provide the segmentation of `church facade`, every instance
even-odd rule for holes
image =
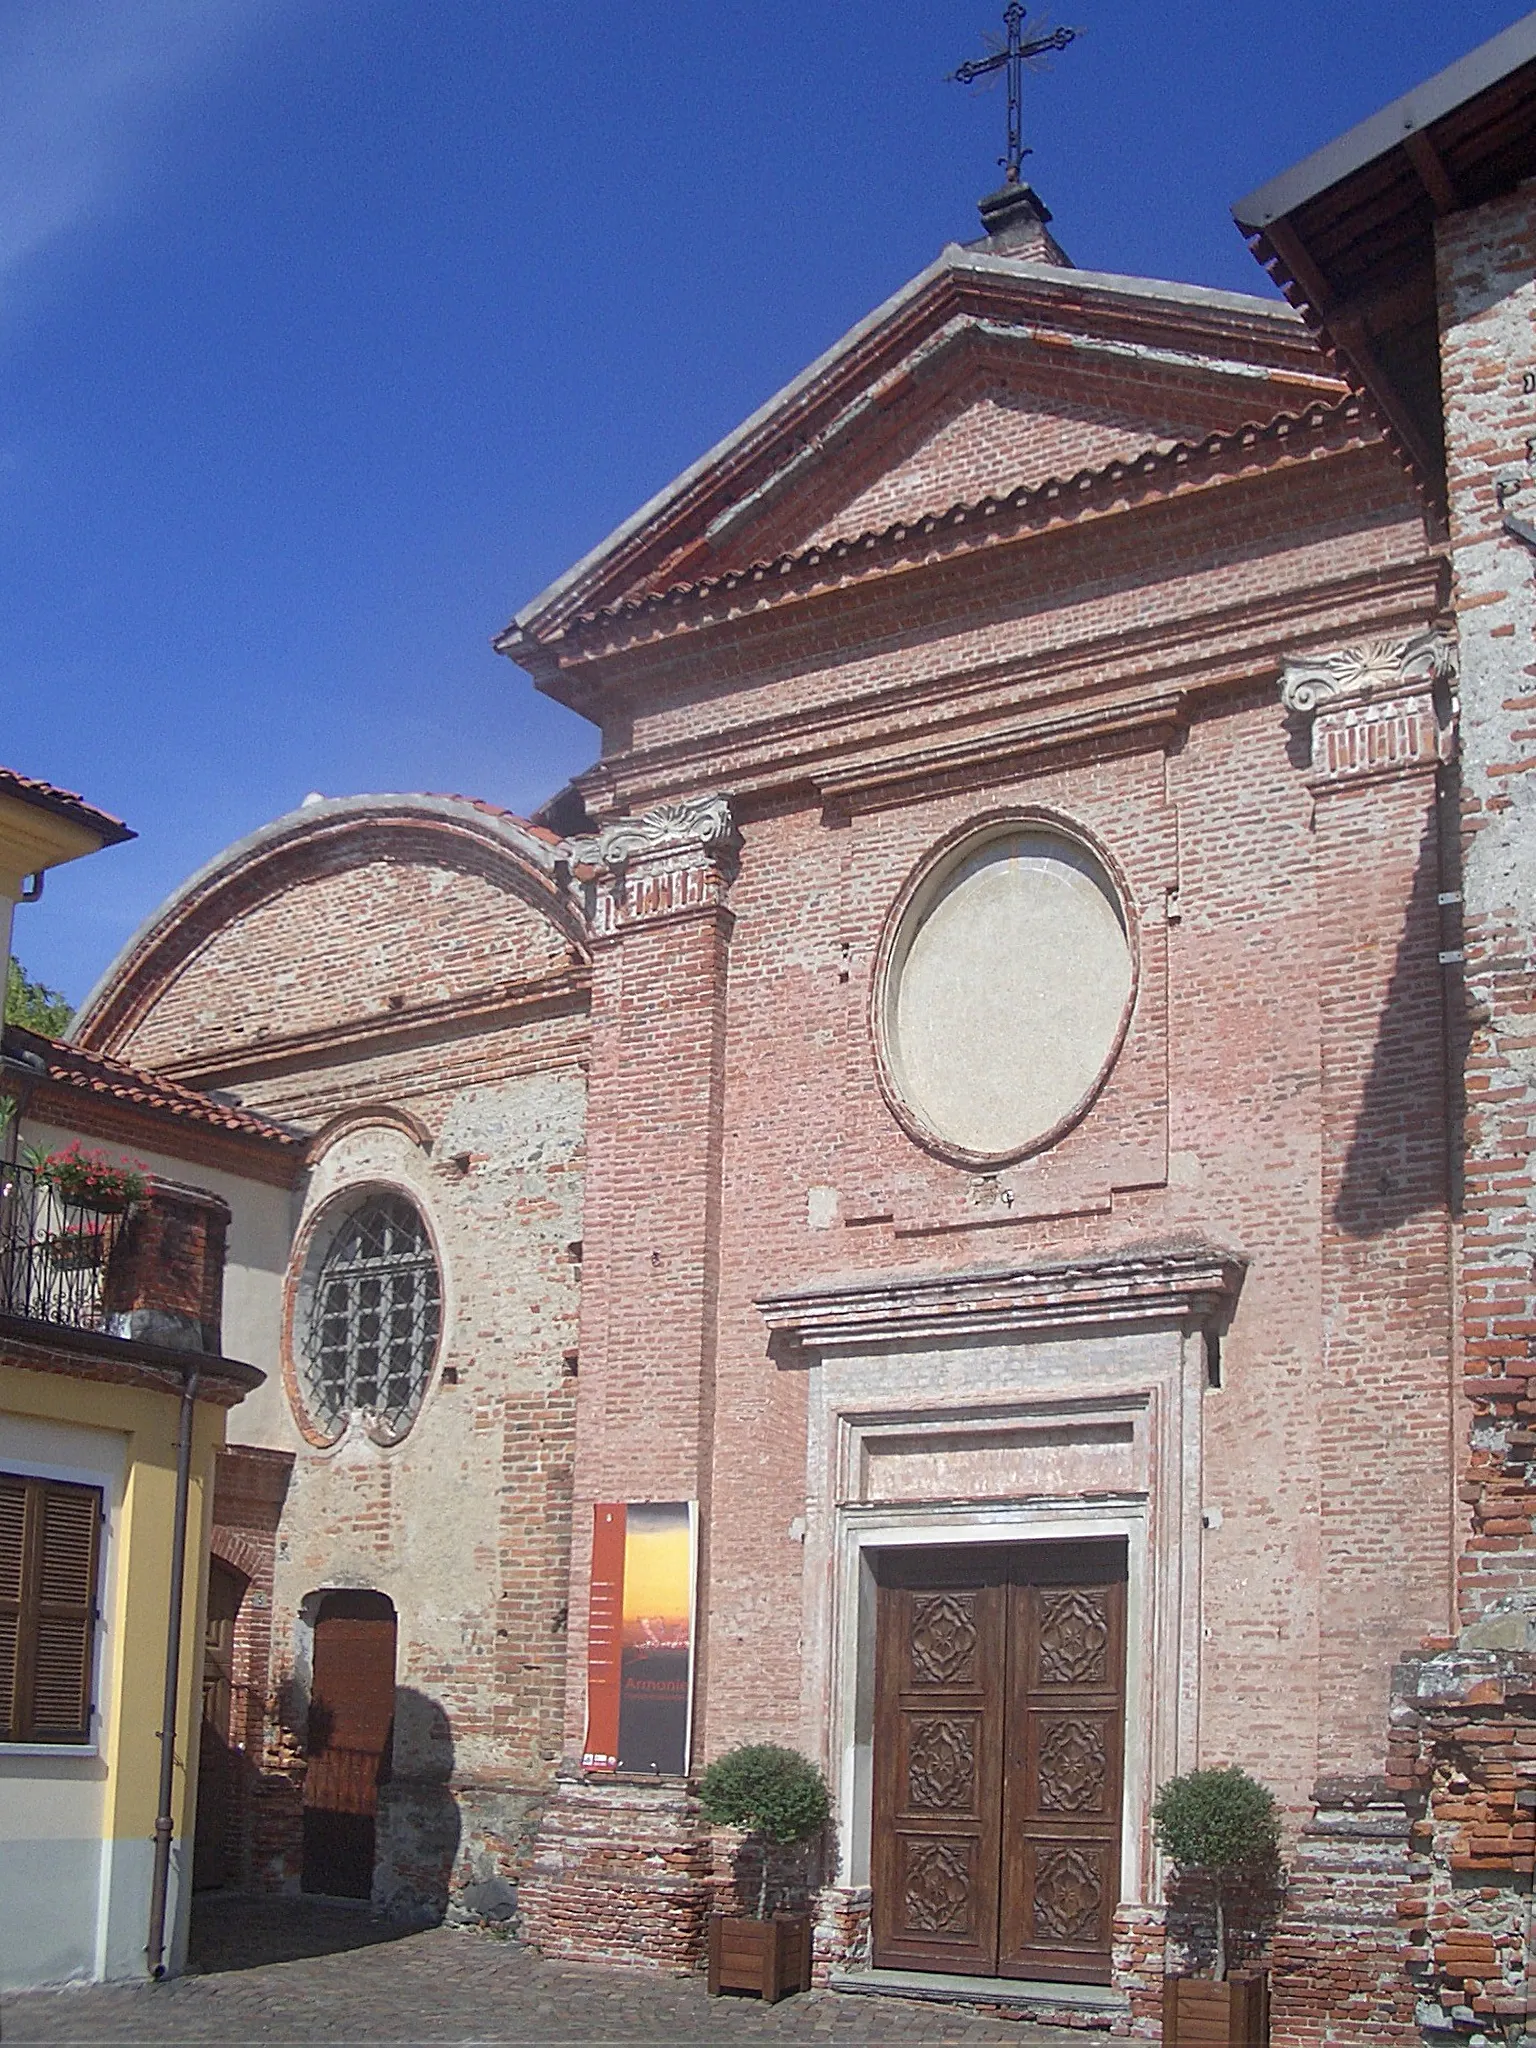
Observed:
[[[292,1460],[245,1560],[270,1600],[272,1650],[250,1726],[268,1822],[245,1879],[367,1892],[385,1907],[500,1911],[514,1882],[522,1928],[548,1954],[689,1967],[730,1857],[699,1820],[689,1774],[741,1741],[782,1741],[824,1768],[835,1800],[825,1859],[791,1874],[814,1903],[823,1978],[898,1970],[1026,1986],[1037,2013],[1154,2034],[1167,1946],[1151,1801],[1177,1771],[1236,1762],[1276,1790],[1294,1846],[1322,1781],[1381,1771],[1396,1659],[1454,1631],[1468,1511],[1459,1490],[1450,954],[1455,953],[1457,656],[1444,528],[1362,396],[1291,308],[1261,299],[1072,269],[1026,186],[985,207],[983,241],[952,248],[515,619],[497,645],[601,732],[600,759],[531,824],[457,797],[313,803],[224,855],[151,919],[86,1007],[85,1043],[243,1101],[309,1138],[277,1318],[253,1322],[245,1355],[278,1368],[237,1420],[253,1454]],[[597,1739],[613,1639],[605,1530],[661,1503],[687,1513],[686,1706],[679,1749]],[[383,1672],[370,1704],[342,1673]]]
[[[1295,320],[1272,304],[1066,269],[1021,190],[978,247],[952,250],[514,625],[501,643],[550,692],[600,723],[604,755],[579,787],[601,829],[572,851],[594,899],[593,1026],[565,1756],[581,1756],[593,1502],[695,1499],[702,1533],[696,1756],[769,1733],[823,1763],[837,1798],[837,1868],[821,1902],[824,1962],[1104,1986],[1117,2013],[1161,1970],[1149,1809],[1159,1783],[1198,1762],[1240,1762],[1301,1817],[1319,1772],[1377,1768],[1398,1649],[1449,1625],[1455,1548],[1441,896],[1450,887],[1440,788],[1453,721],[1445,569],[1416,496],[1371,419]],[[532,1937],[566,1954],[661,1942],[657,1911],[633,1913],[656,1852],[687,1832],[683,1796],[572,1771],[547,1810],[524,1902]],[[673,1941],[686,1954],[698,1899],[677,1885]]]

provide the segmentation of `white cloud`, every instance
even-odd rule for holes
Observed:
[[[296,0],[5,0],[0,9],[0,292],[9,297],[22,266],[60,237],[107,211],[131,187],[156,118],[175,98],[239,55],[252,38],[290,12]]]

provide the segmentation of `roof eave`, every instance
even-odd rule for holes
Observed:
[[[1536,15],[1535,11],[1416,88],[1259,187],[1232,207],[1232,215],[1245,234],[1254,235],[1359,172],[1418,132],[1454,112],[1536,58]]]

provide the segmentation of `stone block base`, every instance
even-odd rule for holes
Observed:
[[[451,1783],[396,1777],[380,1789],[377,1826],[377,1851],[372,1899],[375,1912],[394,1920],[511,1926],[518,1907],[518,1884],[527,1863],[546,1790],[484,1780]]]
[[[696,1801],[683,1785],[563,1779],[543,1811],[519,1898],[522,1933],[542,1955],[573,1961],[618,1963],[687,1973],[701,1966],[706,1947],[712,1853],[709,1831],[699,1819]]]
[[[1271,1948],[1271,2043],[1282,2048],[1418,2048],[1414,1994],[1406,1977],[1404,1904],[1424,1875],[1413,1846],[1413,1817],[1403,1799],[1381,1779],[1321,1782],[1314,1815],[1303,1831],[1292,1871],[1285,1913]]]
[[[825,1988],[832,1974],[865,1969],[869,1966],[872,1893],[868,1887],[824,1887],[816,1898],[813,1937],[812,1979],[814,1985]]]

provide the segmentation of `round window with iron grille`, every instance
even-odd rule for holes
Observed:
[[[314,1244],[297,1306],[300,1364],[305,1403],[314,1426],[326,1437],[339,1436],[353,1412],[360,1413],[372,1434],[388,1442],[401,1439],[413,1423],[430,1378],[441,1324],[441,1286],[437,1259],[423,1217],[408,1198],[398,1192],[375,1190],[354,1204]]]

